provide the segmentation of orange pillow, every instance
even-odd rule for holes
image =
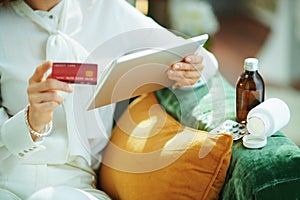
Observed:
[[[140,97],[133,101],[117,123],[113,131],[110,143],[105,150],[99,176],[100,180],[100,188],[108,194],[113,199],[131,200],[152,199],[158,200],[163,199],[174,199],[178,200],[187,199],[217,199],[224,183],[231,156],[232,136],[227,134],[211,135],[206,132],[184,127],[164,111],[159,104],[154,94],[151,93]]]

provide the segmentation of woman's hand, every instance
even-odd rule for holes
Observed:
[[[28,114],[28,120],[30,125],[32,129],[38,132],[44,129],[46,125],[52,120],[53,114],[54,109],[62,103],[64,99],[57,91],[61,91],[71,93],[72,89],[68,84],[48,77],[44,79],[44,75],[51,67],[53,62],[47,61],[36,68],[34,74],[30,77],[29,81],[29,85],[27,90],[29,103],[30,104]]]
[[[203,58],[204,57],[199,54],[195,54],[185,57],[183,61],[173,64],[166,72],[169,79],[176,81],[176,86],[179,87],[186,86],[190,86],[194,84],[200,79],[202,70],[204,69]]]

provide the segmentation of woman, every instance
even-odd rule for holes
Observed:
[[[158,28],[168,35],[164,43],[174,41],[175,36],[163,29],[153,21],[140,13],[123,0],[18,0],[10,2],[6,1],[0,7],[0,47],[1,101],[0,160],[0,199],[27,199],[31,200],[40,199],[110,199],[105,193],[94,188],[96,178],[94,170],[98,169],[101,159],[101,152],[107,143],[112,126],[114,105],[103,107],[91,114],[82,110],[73,111],[81,101],[74,93],[81,94],[82,87],[71,87],[66,83],[50,78],[52,62],[84,62],[87,58],[97,47],[115,36],[134,30],[148,28]],[[193,85],[200,78],[204,63],[212,59],[206,50],[202,49],[202,55],[190,55],[182,61],[170,67],[166,73],[169,78],[176,81],[178,86]]]

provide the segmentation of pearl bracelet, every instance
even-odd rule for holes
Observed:
[[[29,105],[28,105],[25,110],[25,123],[30,133],[31,134],[36,137],[43,137],[48,136],[51,132],[53,125],[52,120],[48,123],[42,131],[43,132],[38,132],[32,129],[32,128],[29,123],[28,119]]]

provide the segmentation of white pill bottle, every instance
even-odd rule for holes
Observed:
[[[268,137],[270,136],[287,125],[290,119],[290,111],[288,106],[285,102],[280,99],[276,98],[269,98],[262,103],[250,110],[250,111],[247,116],[247,129],[249,133],[255,136],[261,136]]]

